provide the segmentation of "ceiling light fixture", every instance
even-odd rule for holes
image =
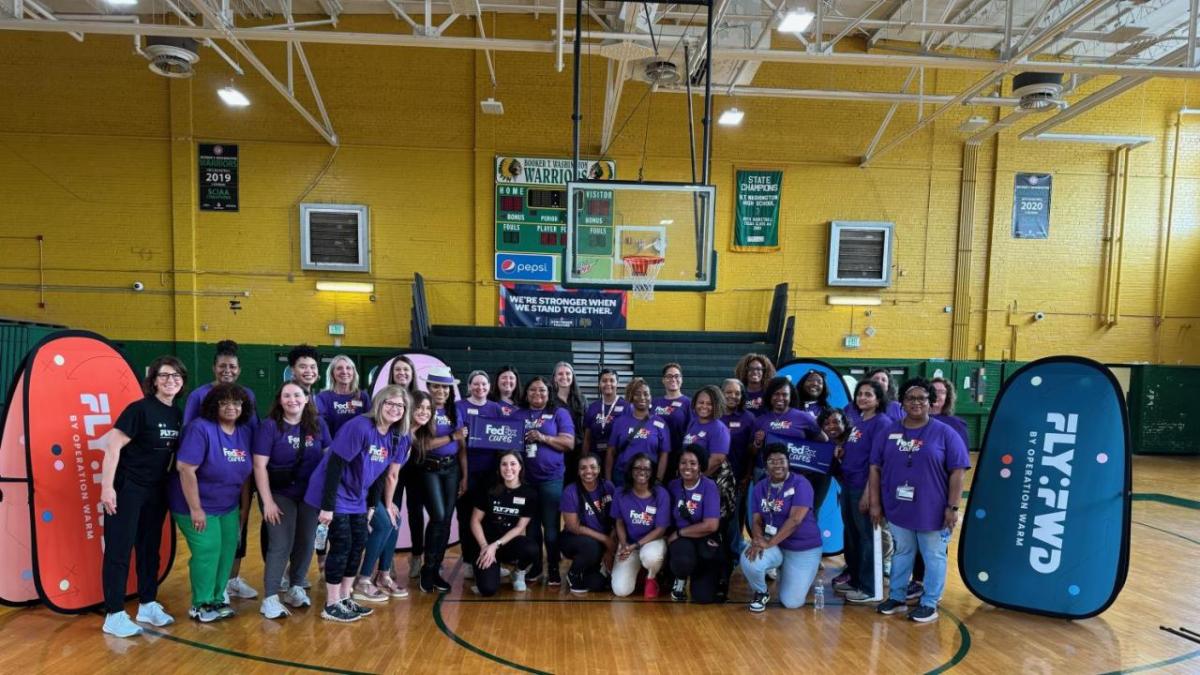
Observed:
[[[137,6],[137,0],[106,0],[107,4],[114,6],[123,7]]]
[[[723,126],[735,126],[740,125],[744,117],[744,111],[734,107],[723,111],[717,123]]]
[[[220,88],[217,93],[221,100],[227,105],[231,107],[246,107],[250,105],[249,99],[239,90],[231,84],[227,86]]]
[[[815,16],[813,12],[805,9],[798,9],[790,12],[783,18],[778,28],[779,32],[786,32],[798,34],[803,33],[811,24]]]

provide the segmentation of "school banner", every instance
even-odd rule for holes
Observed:
[[[1012,237],[1024,239],[1048,239],[1048,234],[1052,186],[1052,176],[1048,174],[1026,173],[1017,173],[1014,182],[1012,225]]]
[[[565,289],[560,286],[547,284],[540,285],[503,283],[500,289],[499,325],[515,327],[596,328],[609,329],[626,329],[627,294],[624,290],[601,289]]]
[[[1022,367],[1005,383],[994,404],[974,474],[959,543],[959,571],[970,592],[994,606],[1071,619],[1085,618],[1101,613],[1118,597],[1128,570],[1131,493],[1129,425],[1121,385],[1103,365],[1079,357],[1059,356],[1039,360]]]
[[[779,222],[783,171],[777,170],[736,170],[735,220],[733,249],[739,251],[774,251],[779,249]]]
[[[812,359],[795,359],[782,365],[776,373],[780,376],[787,377],[794,385],[798,385],[809,372],[814,370],[822,373],[826,379],[828,391],[828,405],[834,408],[843,408],[850,402],[850,392],[843,378],[834,367],[823,361]],[[824,555],[835,555],[841,552],[844,546],[843,525],[839,503],[841,491],[840,481],[832,479],[825,499],[818,511],[818,524],[822,534]]]
[[[0,443],[0,489],[4,497],[0,514],[6,524],[4,552],[0,557],[0,595],[7,604],[27,604],[38,599],[56,611],[73,613],[90,610],[104,601],[101,580],[104,520],[99,507],[101,472],[107,433],[126,406],[142,397],[139,380],[127,360],[101,336],[83,331],[63,331],[46,337],[27,354],[18,375]],[[171,520],[164,518],[159,578],[165,578],[173,561],[175,539]],[[131,564],[126,592],[136,591],[136,564]],[[30,584],[37,594],[30,597]]]

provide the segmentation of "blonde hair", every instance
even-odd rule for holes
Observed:
[[[377,423],[381,418],[381,413],[385,402],[390,398],[399,396],[403,399],[404,413],[401,419],[391,426],[400,425],[401,434],[407,434],[411,423],[412,409],[412,398],[406,389],[398,385],[387,385],[378,392],[372,400],[371,410],[368,416]]]
[[[351,384],[351,388],[354,393],[360,391],[360,377],[354,362],[348,355],[340,354],[331,359],[326,370],[324,391],[333,391],[336,385],[334,375],[334,369],[339,363],[344,361],[350,365],[354,372],[354,378]]]

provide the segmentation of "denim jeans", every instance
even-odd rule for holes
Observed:
[[[563,489],[563,480],[559,478],[540,482],[531,482],[530,485],[537,491],[539,516],[532,519],[527,531],[537,546],[539,553],[533,571],[540,569],[541,549],[544,542],[546,558],[546,569],[557,571],[561,560],[558,544],[558,536],[560,528],[560,505]]]
[[[359,572],[360,576],[371,577],[375,571],[388,572],[391,568],[397,529],[392,523],[386,506],[382,500],[374,506],[374,513],[369,523],[370,529],[365,546],[365,555]]]
[[[875,595],[874,580],[874,545],[873,526],[868,515],[859,511],[859,503],[865,491],[861,488],[847,488],[840,494],[842,519],[844,527],[844,552],[851,585],[855,588],[870,595]]]
[[[822,546],[800,551],[784,550],[777,546],[765,550],[758,559],[751,561],[743,554],[740,560],[741,568],[752,590],[756,592],[767,592],[767,585],[765,575],[769,569],[780,567],[779,586],[779,597],[785,608],[794,609],[804,605],[807,593],[817,575],[822,553]]]
[[[895,546],[891,569],[889,598],[903,603],[906,598],[906,590],[912,574],[914,561],[918,548],[925,562],[924,589],[919,605],[935,608],[943,595],[947,568],[947,549],[951,532],[947,529],[928,531],[912,531],[889,522],[889,526]]]

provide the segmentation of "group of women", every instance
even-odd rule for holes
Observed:
[[[329,362],[323,391],[313,392],[319,377],[319,354],[304,344],[288,354],[292,378],[277,389],[265,418],[258,420],[251,391],[238,384],[237,344],[219,343],[212,382],[193,391],[182,414],[174,403],[186,385],[187,371],[174,357],[160,357],[148,368],[143,399],[124,410],[110,435],[103,467],[105,632],[125,637],[174,620],[156,600],[161,521],[168,510],[190,546],[191,616],[204,623],[234,615],[230,597],[253,598],[257,593],[239,574],[253,492],[262,510],[263,615],[275,620],[311,603],[307,575],[315,553],[326,584],[321,617],[336,622],[355,622],[373,613],[370,605],[408,596],[405,580],[393,571],[401,504],[406,505],[412,549],[409,575],[425,593],[451,590],[442,566],[456,511],[467,577],[481,596],[495,595],[507,575],[515,592],[538,580],[561,586],[561,557],[570,559],[565,583],[574,594],[611,590],[617,596],[657,597],[664,583],[674,601],[724,602],[732,572],[740,566],[753,592],[751,611],[764,611],[770,600],[768,576],[776,576],[783,606],[801,607],[820,567],[822,542],[815,515],[829,488],[831,475],[796,467],[780,435],[836,445],[833,473],[842,484],[846,569],[833,583],[851,603],[875,601],[873,528],[886,522],[894,545],[890,594],[877,610],[890,615],[919,599],[909,616],[918,621],[934,620],[945,577],[946,542],[954,525],[967,460],[965,426],[953,416],[953,386],[947,381],[908,380],[899,390],[900,408],[890,395],[887,371],[877,371],[857,385],[845,410],[829,408],[825,377],[815,369],[793,385],[763,355],[747,354],[721,388],[706,386],[687,397],[679,363],[662,367],[663,396],[655,398],[647,381],[636,377],[621,390],[616,371],[601,371],[598,399],[589,404],[580,393],[571,364],[559,363],[549,378],[522,379],[514,368],[471,372],[462,383],[443,365],[421,374],[404,355],[393,359],[373,397],[364,390],[352,359],[338,355]],[[524,435],[503,450],[473,446],[468,431],[474,418],[517,421]],[[123,607],[131,549],[136,549],[139,607],[134,621]]]

